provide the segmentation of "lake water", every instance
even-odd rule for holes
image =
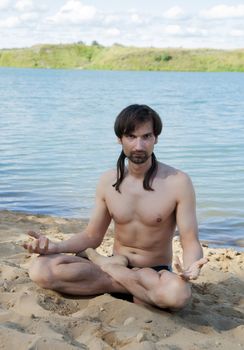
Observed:
[[[133,103],[147,104],[156,109],[161,116],[164,124],[164,129],[155,150],[158,159],[187,172],[192,178],[197,193],[197,210],[200,232],[200,238],[221,246],[243,246],[244,213],[244,75],[240,73],[194,73],[97,71],[22,69],[0,68],[0,210],[10,210],[59,216],[88,218],[92,209],[96,184],[101,173],[114,166],[121,149],[112,130],[115,116],[126,106]]]

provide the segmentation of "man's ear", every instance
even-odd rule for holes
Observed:
[[[122,142],[121,138],[117,138],[117,142],[120,144],[122,144]]]
[[[155,137],[155,144],[159,143],[158,142],[158,137]]]

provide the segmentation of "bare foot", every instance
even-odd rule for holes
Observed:
[[[82,256],[85,256],[91,261],[97,265],[101,267],[108,264],[115,264],[125,266],[129,265],[128,264],[128,260],[125,256],[119,255],[108,257],[103,256],[98,253],[92,248],[88,248],[82,253],[86,253]]]
[[[86,258],[88,259],[88,257],[85,251],[81,251],[75,254],[75,255],[79,257]]]
[[[108,274],[116,281],[120,283],[122,278],[123,280],[127,271],[125,271],[126,266],[124,265],[119,264],[115,263],[110,263],[108,260],[105,264],[101,265],[100,265],[102,270]]]
[[[133,303],[136,304],[145,306],[149,306],[150,304],[143,301],[138,298],[137,299],[134,295],[133,297]]]

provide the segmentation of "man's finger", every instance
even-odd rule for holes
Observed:
[[[25,242],[22,244],[23,248],[28,249],[28,245],[27,242]]]
[[[48,250],[49,243],[49,239],[47,238],[46,237],[44,248],[46,250]]]
[[[192,268],[188,270],[188,275],[191,281],[192,280],[196,280],[198,277],[200,273],[201,268],[207,263],[208,263],[208,259],[206,258],[202,258],[196,262],[194,266],[192,266]]]
[[[30,244],[30,245],[33,253],[35,250],[37,245],[37,241],[35,240],[33,240]]]
[[[28,234],[30,236],[37,239],[40,238],[41,234],[34,231],[29,231]]]
[[[180,276],[185,282],[189,282],[189,281],[191,278],[189,276],[182,274]]]
[[[180,265],[176,262],[175,261],[174,266],[175,268],[179,274],[183,272],[182,271]]]
[[[47,237],[43,236],[39,239],[39,245],[40,249],[45,250],[48,248],[48,241]]]
[[[180,261],[178,256],[176,256],[175,260],[174,265],[179,274],[183,274],[184,271],[183,270],[182,265]]]
[[[197,261],[197,265],[200,269],[204,264],[208,263],[208,259],[206,258],[201,258],[201,259]]]

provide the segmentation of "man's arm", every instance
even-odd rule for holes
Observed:
[[[95,205],[90,219],[88,225],[84,231],[75,235],[69,239],[59,243],[59,252],[72,253],[77,253],[84,250],[89,247],[94,248],[98,247],[101,243],[111,221],[111,217],[109,213],[104,199],[103,192],[103,186],[101,181],[97,187]]]
[[[178,195],[177,196],[178,200],[177,203],[176,216],[176,220],[180,236],[181,243],[183,251],[183,274],[186,278],[191,279],[195,279],[198,275],[203,264],[207,263],[207,259],[203,259],[203,252],[198,237],[198,228],[196,214],[196,202],[194,189],[192,183],[190,179],[187,174],[182,173],[178,173],[177,191]]]
[[[104,195],[104,177],[102,177],[98,184],[96,192],[95,208],[94,209],[90,220],[86,229],[80,233],[76,234],[69,239],[63,241],[57,242],[53,242],[43,235],[34,232],[30,232],[29,235],[35,238],[34,241],[26,243],[23,246],[31,253],[45,254],[66,253],[77,253],[84,250],[89,247],[95,248],[99,246],[102,241],[105,234],[111,221],[111,217],[107,208]]]

